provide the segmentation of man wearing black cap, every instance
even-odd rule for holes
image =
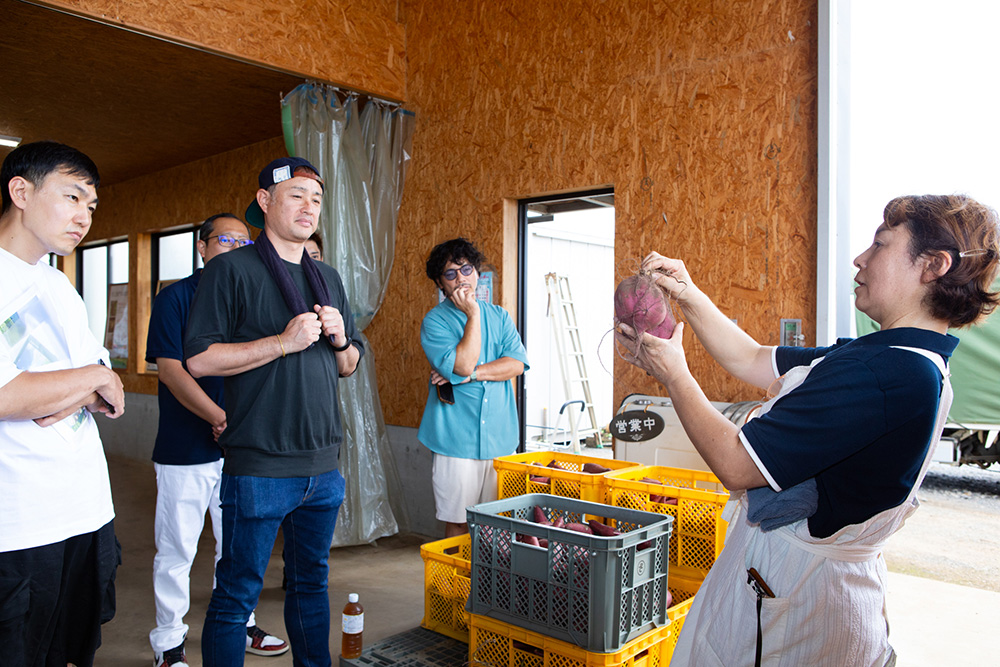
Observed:
[[[216,568],[217,583],[209,607],[201,642],[205,666],[241,664],[245,648],[246,622],[258,599],[279,525],[283,529],[286,576],[285,622],[296,665],[329,665],[328,557],[338,511],[344,497],[345,483],[337,468],[342,434],[337,398],[337,378],[352,375],[364,350],[359,340],[342,282],[336,270],[310,259],[303,246],[317,228],[324,186],[317,169],[301,158],[284,158],[271,162],[259,175],[259,189],[245,216],[249,223],[264,230],[252,246],[237,249],[206,264],[191,310],[185,341],[185,357],[192,376],[224,376],[227,426],[218,443],[226,451],[221,491],[223,514],[223,555]]]

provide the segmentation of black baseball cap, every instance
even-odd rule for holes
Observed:
[[[287,157],[277,159],[268,164],[260,173],[258,179],[260,189],[267,189],[276,184],[297,177],[306,177],[317,181],[325,191],[325,185],[319,175],[319,171],[307,160],[297,157]],[[255,197],[246,211],[245,218],[250,225],[259,228],[264,228],[264,214]]]

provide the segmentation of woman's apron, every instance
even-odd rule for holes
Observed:
[[[861,524],[849,525],[825,539],[811,537],[806,519],[766,533],[746,521],[746,498],[743,492],[734,493],[726,509],[729,526],[725,547],[696,595],[673,655],[671,666],[729,667],[754,665],[758,625],[758,594],[746,576],[749,568],[757,569],[776,597],[761,600],[762,665],[785,667],[802,667],[808,665],[881,666],[894,664],[895,656],[889,644],[885,607],[885,563],[880,551],[887,538],[899,529],[918,505],[915,494],[925,476],[944,425],[953,397],[948,372],[941,355],[918,348],[893,346],[922,355],[934,363],[944,378],[931,444],[913,488],[902,505],[883,511]],[[776,401],[800,385],[822,358],[807,366],[793,368],[783,378],[781,392],[762,407],[759,415],[768,412]]]

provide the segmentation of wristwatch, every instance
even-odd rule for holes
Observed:
[[[333,346],[333,350],[336,352],[342,352],[346,350],[351,346],[352,342],[352,338],[348,336],[346,340],[344,345],[340,347]],[[332,340],[331,343],[332,345]]]
[[[470,381],[474,381],[473,382],[477,381],[477,372],[478,366],[473,369],[473,370],[470,376]]]

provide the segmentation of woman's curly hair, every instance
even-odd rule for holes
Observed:
[[[1000,301],[1000,292],[992,291],[1000,266],[1000,220],[996,211],[965,195],[898,196],[885,206],[883,217],[886,227],[903,224],[911,235],[910,254],[913,259],[942,251],[951,254],[952,264],[947,273],[936,280],[925,301],[932,316],[949,322],[950,327],[960,327],[972,324],[991,313]]]

